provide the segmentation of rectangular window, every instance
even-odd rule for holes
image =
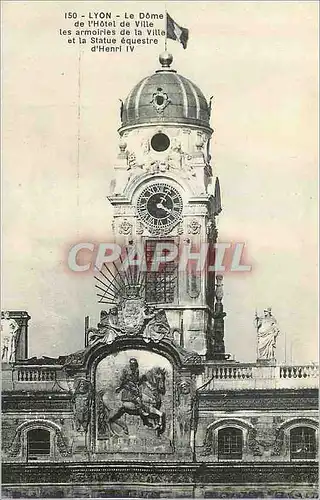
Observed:
[[[157,271],[152,271],[151,266],[153,261],[157,243],[166,243],[175,244],[174,240],[147,240],[145,244],[145,250],[147,269],[145,292],[146,301],[149,303],[173,303],[176,298],[177,280],[178,264],[174,261],[162,262],[160,263]],[[165,255],[165,249],[162,254]]]
[[[218,460],[233,460],[242,458],[242,454],[243,438],[241,429],[231,428],[221,429],[218,433]]]
[[[44,429],[32,429],[27,434],[27,451],[28,459],[36,459],[51,455],[50,454],[50,432]]]

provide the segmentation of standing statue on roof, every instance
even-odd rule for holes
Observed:
[[[264,310],[264,315],[260,317],[256,314],[255,319],[255,323],[257,331],[257,342],[258,360],[270,360],[275,358],[275,354],[276,340],[280,332],[276,320],[272,314],[271,308],[270,307]]]

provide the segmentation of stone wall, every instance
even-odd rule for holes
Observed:
[[[125,467],[118,465],[111,465],[105,462],[98,464],[74,464],[65,465],[52,464],[3,466],[3,484],[2,495],[6,498],[61,498],[68,497],[85,498],[89,497],[104,498],[110,497],[119,498],[131,497],[140,498],[317,498],[317,466],[301,463],[295,465],[283,464],[264,464],[256,465],[247,463],[236,466],[232,464],[172,464],[156,465],[148,463],[135,464],[127,463]]]

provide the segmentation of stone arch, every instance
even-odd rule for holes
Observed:
[[[319,425],[318,421],[314,418],[308,417],[293,417],[295,418],[288,419],[280,425],[278,430],[282,430],[287,429],[291,430],[293,427],[302,426],[310,427],[316,430],[318,429]]]
[[[92,373],[92,368],[96,362],[108,355],[127,349],[136,349],[154,352],[165,357],[174,365],[178,368],[188,365],[193,371],[196,364],[198,370],[201,364],[201,356],[194,352],[189,352],[180,346],[176,344],[169,338],[165,338],[156,343],[149,342],[147,345],[140,336],[134,336],[122,335],[116,338],[112,344],[103,344],[101,343],[89,346],[66,357],[64,361],[65,367],[71,374],[79,370],[83,375]]]
[[[220,419],[215,421],[210,424],[207,428],[207,430],[211,429],[212,430],[225,427],[233,427],[250,429],[254,429],[254,427],[251,423],[244,419],[238,418],[222,418]]]
[[[189,360],[183,357],[184,353],[179,347],[174,345],[170,340],[163,339],[157,343],[152,343],[146,344],[141,337],[133,337],[124,335],[114,340],[113,344],[98,344],[91,349],[90,350],[86,358],[85,364],[87,371],[91,373],[91,379],[93,380],[96,368],[98,364],[104,357],[124,350],[133,349],[148,351],[163,356],[174,366],[178,368],[186,364],[192,364],[192,357]]]
[[[26,439],[27,433],[30,430],[38,428],[48,430],[53,439],[56,443],[57,448],[62,456],[68,456],[71,452],[66,443],[63,437],[60,426],[53,422],[49,420],[43,419],[35,419],[33,420],[29,420],[22,423],[17,427],[15,435],[11,446],[8,452],[10,456],[16,456],[20,454],[24,455],[23,443]]]
[[[164,172],[156,174],[147,173],[133,178],[131,182],[129,182],[124,191],[123,196],[129,200],[132,203],[135,194],[146,185],[151,181],[162,182],[168,181],[174,183],[179,188],[183,190],[182,196],[187,198],[195,193],[191,189],[190,183],[188,183],[185,179],[178,175],[170,172]]]
[[[319,425],[317,419],[310,417],[295,417],[286,420],[278,427],[273,455],[279,456],[281,455],[288,459],[289,459],[290,443],[290,431],[296,427],[310,427],[315,430],[316,434],[316,454],[318,454],[318,429]]]

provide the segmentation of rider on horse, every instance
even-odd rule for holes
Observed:
[[[122,390],[121,399],[124,404],[124,406],[131,407],[140,411],[142,417],[148,416],[148,410],[144,406],[142,402],[141,394],[140,389],[140,385],[141,379],[139,373],[139,367],[138,362],[136,358],[130,358],[129,363],[129,367],[124,369],[122,373],[120,381],[120,385],[116,388],[115,392],[118,393]]]

